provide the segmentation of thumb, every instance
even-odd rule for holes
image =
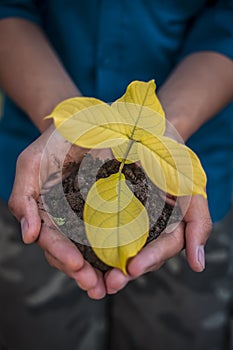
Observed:
[[[185,230],[186,248],[186,254],[188,262],[191,268],[196,272],[200,272],[204,270],[205,266],[205,256],[204,247],[211,231],[212,227],[212,223],[209,212],[207,200],[200,195],[196,195],[191,197],[190,203],[187,211],[184,215],[184,220],[186,224]],[[180,203],[181,208],[184,208],[185,199],[183,198]]]
[[[36,157],[33,157],[33,152],[29,148],[22,152],[17,161],[15,179],[13,189],[8,204],[11,211],[16,218],[21,222],[23,242],[30,243],[34,242],[38,238],[40,231],[41,225],[41,221],[38,208],[37,201],[39,194],[39,167],[36,160]]]

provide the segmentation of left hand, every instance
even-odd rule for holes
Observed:
[[[207,200],[198,194],[192,197],[187,210],[184,214],[184,218],[182,222],[180,222],[176,228],[172,230],[172,226],[167,228],[157,239],[151,242],[146,246],[133,258],[129,261],[127,269],[128,274],[124,275],[119,269],[111,269],[105,276],[105,282],[108,295],[109,294],[114,294],[126,286],[128,282],[150,271],[158,270],[167,260],[180,253],[181,250],[185,247],[187,260],[192,270],[196,272],[200,272],[204,270],[205,266],[205,258],[204,247],[208,237],[212,228],[212,224],[208,208]],[[184,210],[187,199],[184,197],[179,199],[179,203],[182,210]]]

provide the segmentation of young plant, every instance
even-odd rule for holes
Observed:
[[[110,148],[114,156],[120,163],[119,171],[109,177],[96,181],[89,191],[84,208],[84,222],[87,237],[96,255],[109,266],[120,268],[125,274],[128,259],[134,256],[141,250],[145,243],[149,232],[149,220],[146,208],[142,204],[135,196],[126,183],[125,177],[122,171],[125,164],[139,162],[145,172],[154,184],[164,192],[174,196],[183,196],[200,194],[205,198],[206,177],[198,157],[188,147],[165,136],[166,123],[163,109],[155,93],[156,83],[152,80],[148,82],[133,81],[128,87],[124,95],[110,105],[94,98],[79,97],[66,100],[59,104],[47,118],[53,118],[56,127],[60,134],[71,143],[88,149],[99,148]]]

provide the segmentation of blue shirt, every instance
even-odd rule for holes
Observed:
[[[122,95],[129,82],[136,79],[146,81],[154,78],[159,88],[178,61],[190,53],[205,50],[218,52],[232,59],[233,55],[233,0],[210,1],[202,0],[189,1],[179,0],[174,1],[168,0],[81,0],[39,0],[0,0],[0,18],[19,17],[32,21],[42,27],[70,75],[81,91],[83,95],[97,97],[110,102]],[[203,126],[188,142],[189,146],[199,155],[208,177],[207,190],[212,220],[220,220],[227,212],[231,205],[232,194],[233,162],[233,103],[217,116]],[[0,122],[0,198],[7,200],[11,191],[15,172],[15,164],[18,154],[40,134],[23,112],[19,110],[9,98],[5,97],[3,116]]]

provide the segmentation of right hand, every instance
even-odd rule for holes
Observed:
[[[58,230],[51,221],[46,211],[40,211],[38,207],[38,203],[40,199],[41,188],[45,185],[50,186],[54,185],[54,181],[48,183],[48,179],[55,178],[56,182],[56,176],[50,176],[59,173],[59,167],[64,166],[62,162],[67,151],[70,160],[81,161],[87,150],[76,146],[72,146],[62,138],[52,124],[39,138],[22,152],[17,161],[15,180],[12,192],[9,201],[9,208],[15,216],[21,223],[23,241],[27,244],[35,242],[45,251],[45,255],[50,265],[62,271],[75,280],[82,289],[87,291],[88,295],[94,299],[100,299],[105,296],[106,290],[102,273],[91,266],[88,262],[84,260],[82,255],[72,242],[62,234]],[[49,141],[49,148],[47,146]],[[43,158],[43,164],[41,163]]]

